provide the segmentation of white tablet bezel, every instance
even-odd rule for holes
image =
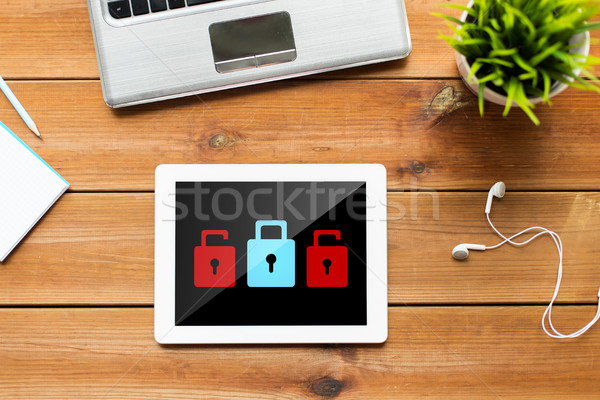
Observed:
[[[386,168],[378,164],[297,164],[277,165],[273,164],[231,165],[215,165],[161,165],[157,167],[155,180],[155,340],[163,344],[272,343],[380,343],[386,341],[388,328],[387,277],[387,199]],[[293,182],[366,181],[367,204],[367,325],[353,326],[175,326],[175,182],[191,182],[247,182],[251,181],[268,182]]]

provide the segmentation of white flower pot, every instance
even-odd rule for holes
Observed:
[[[462,79],[466,86],[476,95],[478,95],[479,83],[476,76],[469,80],[468,78],[471,68],[466,57],[458,52],[454,52],[459,72]],[[583,43],[582,45],[571,50],[570,53],[574,53],[581,54],[585,56],[589,56],[590,46],[590,35],[588,31],[575,35],[570,39],[570,44]],[[484,100],[500,105],[505,105],[507,101],[507,97],[492,90],[488,86],[484,90]],[[556,82],[552,86],[549,95],[550,98],[554,97],[569,87],[566,83]],[[530,103],[538,104],[543,102],[543,97],[529,97]],[[465,22],[469,14],[465,11],[460,18],[461,22]],[[471,0],[467,7],[473,7],[473,1]],[[513,100],[512,107],[519,107]],[[574,70],[576,75],[580,74],[580,70]],[[567,77],[571,82],[574,78]]]

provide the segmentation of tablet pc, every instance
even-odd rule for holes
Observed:
[[[387,250],[386,169],[381,165],[370,164],[304,165],[258,165],[161,165],[156,170],[155,215],[155,339],[160,343],[366,343],[384,342],[387,337]]]

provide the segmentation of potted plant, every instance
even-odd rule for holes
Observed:
[[[533,111],[535,104],[544,103],[551,105],[551,98],[569,87],[600,92],[597,78],[588,71],[589,66],[599,63],[599,59],[589,55],[590,39],[589,31],[600,27],[600,23],[588,22],[600,12],[600,0],[471,0],[468,5],[448,4],[444,6],[464,11],[460,19],[444,14],[433,14],[447,20],[455,36],[440,36],[454,48],[459,72],[464,82],[479,98],[480,114],[484,115],[484,100],[505,106],[504,116],[508,115],[511,107],[520,107],[537,126],[540,122]]]

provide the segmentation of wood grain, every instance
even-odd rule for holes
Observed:
[[[22,1],[18,0],[3,0],[0,10],[0,35],[3,45],[0,60],[0,70],[3,77],[13,79],[46,79],[99,78],[87,6],[87,2],[83,0]]]
[[[501,107],[489,107],[485,119],[479,117],[474,97],[457,81],[308,81],[282,82],[203,96],[201,100],[195,97],[121,110],[110,110],[103,104],[98,82],[14,82],[14,91],[25,104],[44,135],[44,142],[35,139],[6,100],[0,97],[0,112],[5,122],[71,183],[71,190],[108,191],[154,190],[154,168],[161,163],[332,163],[349,162],[382,163],[388,168],[389,189],[468,189],[487,190],[495,180],[505,179],[513,190],[600,190],[600,138],[596,121],[600,106],[597,95],[571,90],[556,100],[553,108],[539,108],[542,127],[536,128],[522,112],[515,110],[508,119],[501,117]]]
[[[406,0],[414,51],[406,60],[121,110],[109,110],[103,103],[86,2],[82,0],[3,0],[0,10],[0,71],[43,132],[43,143],[33,137],[8,102],[0,94],[0,118],[73,185],[0,268],[0,397],[10,399],[253,399],[339,398],[396,399],[600,399],[599,326],[577,340],[560,342],[547,338],[539,326],[543,310],[555,283],[557,258],[552,242],[544,237],[524,250],[507,247],[473,255],[466,262],[453,261],[449,251],[460,242],[497,243],[483,216],[486,191],[495,180],[505,179],[510,193],[494,204],[492,217],[502,232],[511,233],[531,225],[542,225],[560,232],[565,248],[565,272],[559,303],[555,311],[555,321],[560,330],[574,331],[594,315],[600,278],[598,242],[600,238],[600,142],[598,118],[600,103],[596,95],[570,90],[556,98],[554,107],[537,110],[543,125],[536,129],[519,110],[504,119],[499,107],[488,106],[485,119],[479,118],[474,98],[459,81],[451,49],[436,36],[447,28],[431,11],[440,11],[439,0]],[[390,339],[383,345],[266,346],[158,346],[153,338],[154,167],[162,163],[265,163],[378,162],[388,168]]]
[[[438,399],[597,399],[600,395],[600,361],[592,356],[599,351],[600,329],[592,329],[585,338],[563,343],[545,337],[539,325],[541,307],[467,307],[411,308],[390,308],[389,340],[383,345],[305,346],[159,346],[153,339],[153,309],[0,309],[0,353],[3,363],[0,373],[0,390],[6,399],[141,399],[152,398],[173,399],[192,398],[215,399],[277,399],[326,398],[338,395],[345,399],[413,399],[419,397]],[[580,307],[561,307],[556,313],[556,322],[565,329],[577,327],[596,312],[593,306]]]
[[[5,78],[16,79],[95,79],[99,78],[86,1],[80,0],[61,0],[26,2],[18,0],[4,0],[0,12],[0,36],[7,45],[2,46],[2,56],[0,60],[0,71]],[[405,0],[413,45],[413,51],[409,59],[372,66],[319,75],[317,79],[392,78],[445,78],[458,76],[452,50],[438,37],[440,32],[450,33],[441,19],[431,16],[431,12],[449,11],[439,6],[440,0]],[[593,52],[597,55],[595,46]]]
[[[154,235],[152,194],[77,194],[65,195],[0,268],[0,305],[112,304],[153,305]],[[389,300],[391,304],[485,304],[528,303],[543,304],[549,301],[555,283],[558,259],[550,238],[540,239],[525,250],[507,247],[484,253],[474,252],[466,262],[452,260],[450,253],[455,244],[466,242],[494,244],[499,241],[487,225],[483,212],[486,193],[391,193],[388,198]],[[564,279],[559,302],[596,304],[600,278],[598,242],[600,238],[600,193],[509,193],[504,199],[495,202],[492,216],[500,229],[508,234],[533,225],[546,226],[560,233],[565,247]]]

